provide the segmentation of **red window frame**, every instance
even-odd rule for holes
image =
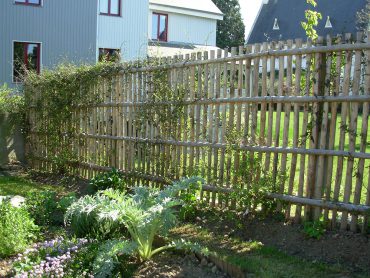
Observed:
[[[157,28],[157,36],[156,40],[166,42],[168,42],[168,14],[153,12],[153,15],[158,15]],[[165,35],[165,39],[161,39],[159,38],[160,36],[160,16],[165,16],[166,18]]]
[[[108,13],[106,13],[100,12],[101,15],[114,16],[120,17],[121,15],[121,4],[122,0],[118,0],[118,14],[112,13],[111,10],[111,0],[108,0]],[[99,8],[100,10],[100,7]]]
[[[15,63],[14,56],[14,47],[16,43],[24,44],[23,45],[24,61],[24,65],[27,69],[28,63],[28,45],[31,44],[36,45],[38,46],[37,50],[37,54],[36,69],[37,74],[40,74],[40,68],[41,62],[40,64],[41,59],[40,54],[41,56],[41,43],[30,42],[14,41],[13,44],[13,82],[16,83],[22,82],[15,76],[14,75],[14,61]]]
[[[42,0],[38,0],[38,3],[32,3],[28,2],[31,0],[27,0],[24,2],[20,2],[16,0],[15,0],[15,4],[32,6],[41,6],[42,2]]]

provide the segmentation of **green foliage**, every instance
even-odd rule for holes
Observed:
[[[123,191],[125,190],[127,185],[127,181],[122,174],[115,169],[113,168],[110,172],[104,173],[98,175],[90,181],[90,185],[92,186],[95,191],[104,190],[111,188],[117,190]]]
[[[26,197],[26,203],[27,209],[32,217],[35,221],[37,225],[42,226],[59,225],[63,224],[63,216],[67,209],[76,199],[75,194],[72,193],[68,195],[63,197],[59,200],[58,200],[56,192],[52,191],[44,191],[40,192],[30,192]]]
[[[55,171],[63,174],[69,172],[70,165],[76,162],[77,155],[76,150],[69,147],[75,139],[77,125],[73,117],[76,105],[90,105],[101,101],[96,90],[91,90],[92,87],[100,85],[103,77],[112,76],[125,68],[119,64],[105,62],[94,65],[85,65],[77,66],[69,64],[63,64],[59,66],[53,71],[45,70],[39,75],[33,72],[28,72],[24,83],[25,101],[27,107],[33,107],[32,111],[32,116],[37,124],[34,128],[34,131],[42,134],[48,134],[47,140],[40,137],[41,142],[36,142],[46,146],[50,155],[48,157],[55,166]]]
[[[365,32],[370,30],[370,0],[367,0],[366,6],[364,8],[357,12],[356,17],[356,21],[357,29]]]
[[[72,277],[70,278],[79,277],[87,277],[89,273],[93,273],[94,262],[97,256],[101,243],[99,242],[94,242],[80,249],[79,252],[75,253],[75,254],[72,260],[67,264],[66,268],[68,269],[68,273],[65,277]]]
[[[179,211],[179,219],[183,221],[196,219],[195,218],[198,210],[199,202],[197,196],[202,188],[201,188],[204,181],[199,179],[200,180],[195,180],[195,182],[191,181],[188,185],[188,189],[180,193],[179,197],[182,201],[182,205]]]
[[[24,128],[25,122],[24,124],[25,114],[25,101],[23,95],[8,88],[6,84],[2,85],[4,86],[0,86],[0,114],[7,114],[11,129],[16,125],[20,125]]]
[[[32,219],[25,208],[21,207],[20,208],[14,207],[7,201],[2,201],[0,204],[0,257],[5,257],[13,255],[19,252],[24,251],[27,247],[36,237],[36,232],[38,231],[38,227],[34,223]]]
[[[320,220],[316,220],[318,221],[310,222],[305,222],[304,225],[304,232],[308,237],[312,238],[319,239],[323,236],[326,231],[325,226],[325,222],[324,222]]]
[[[85,222],[88,226],[92,226],[89,217],[93,216],[93,221],[96,226],[112,223],[126,228],[130,236],[130,240],[123,240],[118,235],[115,239],[107,241],[100,249],[94,264],[94,272],[96,277],[109,277],[115,269],[119,260],[118,255],[124,254],[138,257],[142,261],[148,260],[154,255],[168,249],[180,248],[190,250],[200,249],[198,245],[194,245],[183,241],[175,241],[157,248],[153,246],[154,239],[158,236],[164,237],[168,235],[169,230],[177,225],[176,208],[181,205],[181,201],[178,197],[181,191],[188,190],[190,186],[199,183],[201,179],[195,178],[191,178],[182,180],[161,190],[144,187],[138,187],[134,189],[132,194],[126,194],[116,190],[110,189],[100,192],[94,196],[87,196],[82,198],[68,209],[66,216],[66,220],[71,223],[75,222],[80,226],[85,227]]]
[[[147,260],[157,253],[170,248],[174,248],[174,245],[163,246],[154,250],[153,242],[156,235],[166,236],[169,230],[175,226],[177,222],[177,218],[174,209],[182,203],[176,196],[182,191],[188,189],[189,185],[198,182],[199,178],[193,178],[180,181],[160,191],[144,187],[139,187],[134,189],[134,193],[130,195],[124,195],[121,193],[113,191],[106,191],[105,194],[115,201],[106,206],[101,210],[99,215],[102,220],[108,219],[122,223],[127,229],[131,238],[137,245],[137,252],[142,260]]]
[[[137,125],[141,126],[148,122],[157,128],[159,134],[169,134],[173,138],[178,138],[179,134],[176,131],[176,127],[184,115],[185,108],[184,101],[186,91],[182,83],[174,87],[169,81],[170,71],[167,69],[161,69],[159,70],[154,70],[152,73],[151,79],[147,81],[147,86],[150,88],[156,88],[148,93],[145,103],[138,112],[135,120]],[[155,66],[161,65],[161,60],[154,59],[150,65]]]
[[[322,17],[321,13],[318,12],[313,10],[306,10],[305,13],[306,22],[301,22],[302,28],[305,30],[307,37],[313,39],[311,40],[316,40],[318,37],[317,32],[315,29]],[[306,0],[308,4],[312,5],[314,7],[318,6],[315,0]]]
[[[24,98],[21,94],[17,94],[17,93],[8,88],[6,84],[4,84],[4,85],[0,87],[0,112],[5,113],[19,114],[24,112]]]
[[[102,220],[97,218],[100,212],[104,207],[109,206],[112,200],[105,194],[99,193],[94,196],[86,196],[81,198],[77,201],[72,204],[67,210],[65,216],[65,223],[71,227],[73,233],[78,237],[87,237],[101,239],[105,239],[113,237],[120,236],[125,233],[123,227],[118,223],[109,219]]]
[[[68,209],[77,199],[75,194],[73,193],[71,193],[66,196],[63,196],[58,202],[58,207],[59,209],[63,214],[64,215]]]
[[[116,270],[118,265],[120,264],[119,256],[126,255],[132,255],[135,251],[137,247],[135,243],[131,241],[123,240],[108,240],[100,247],[93,265],[94,277],[99,278],[112,277]]]
[[[221,0],[212,0],[224,14],[224,19],[217,22],[217,46],[221,48],[226,48],[237,47],[245,44],[245,27],[240,11],[240,6],[238,0],[227,0],[229,1]]]
[[[242,155],[245,157],[240,164],[239,169],[233,171],[233,191],[229,194],[222,197],[226,200],[230,200],[237,210],[244,211],[248,209],[252,212],[256,212],[256,210],[261,208],[264,213],[272,212],[276,205],[276,201],[266,198],[267,193],[276,192],[277,188],[286,181],[286,174],[279,171],[276,177],[272,175],[270,171],[265,171],[262,159],[259,155],[246,152]],[[244,138],[243,132],[235,129],[236,128],[231,128],[227,131],[226,138],[228,146],[226,151],[231,154],[236,151],[234,146],[239,146],[242,142]]]
[[[57,208],[56,197],[56,193],[52,191],[44,191],[42,192],[33,192],[29,193],[26,197],[26,203],[27,209],[32,217],[35,221],[37,225],[44,226],[48,226],[53,222],[52,217]]]

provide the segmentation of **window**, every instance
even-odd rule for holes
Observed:
[[[121,10],[121,0],[100,0],[100,14],[105,15],[116,16],[120,16]]]
[[[168,15],[164,14],[153,13],[152,22],[152,39],[155,40],[167,42],[168,38]]]
[[[120,60],[120,50],[118,49],[112,49],[104,48],[100,48],[99,51],[99,62],[106,61],[115,62],[119,62]]]
[[[18,4],[29,5],[40,6],[41,4],[41,0],[15,0],[15,3]]]
[[[13,56],[13,82],[21,82],[26,72],[26,70],[33,71],[40,73],[40,43],[20,42],[14,42],[13,51],[14,51]]]

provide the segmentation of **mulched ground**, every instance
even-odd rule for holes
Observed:
[[[288,254],[300,257],[310,261],[319,261],[331,264],[340,264],[349,268],[356,272],[366,271],[370,273],[370,235],[364,235],[350,232],[330,231],[326,232],[320,239],[315,239],[307,238],[303,232],[301,226],[277,221],[273,219],[260,220],[254,219],[246,221],[243,237],[246,241],[250,239],[259,241],[266,245],[275,247]]]
[[[321,262],[335,265],[339,264],[343,267],[354,273],[370,273],[370,235],[365,235],[357,233],[338,231],[328,231],[319,239],[315,239],[309,238],[304,234],[302,225],[285,222],[272,217],[265,219],[251,218],[243,220],[243,227],[239,228],[235,227],[235,222],[223,219],[204,216],[206,217],[197,217],[196,222],[213,232],[239,238],[246,241],[256,241],[260,242],[264,245],[274,247],[287,254],[298,257],[313,262]]]

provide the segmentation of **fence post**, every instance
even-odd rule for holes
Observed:
[[[313,96],[320,96],[324,95],[325,81],[325,63],[326,54],[317,52],[315,56],[315,76],[313,80]],[[312,128],[310,142],[310,149],[316,149],[319,144],[319,137],[321,126],[321,119],[320,115],[322,110],[322,105],[315,102],[312,108],[311,122]],[[317,155],[313,155],[309,157],[308,171],[307,186],[307,198],[314,198],[316,193],[316,192],[320,189],[316,188],[317,182]],[[313,212],[311,207],[307,206],[305,216],[306,220],[313,220]],[[323,37],[318,37],[316,46],[321,46],[323,43]],[[306,82],[310,82],[310,80],[306,80]]]
[[[320,66],[318,82],[319,90],[319,95],[329,96],[330,86],[330,76],[332,59],[331,56],[327,57],[326,58],[326,54],[323,54],[319,62],[322,63],[318,66]],[[320,104],[319,109],[319,115],[322,115],[322,117],[319,116],[317,120],[317,127],[319,131],[318,141],[320,149],[326,149],[328,145],[328,140],[327,136],[328,132],[327,133],[328,123],[329,103],[325,102]],[[323,190],[322,189],[325,185],[324,183],[326,174],[327,164],[327,156],[318,156],[317,167],[316,174],[317,172],[316,182],[314,190],[314,199],[321,199]],[[321,209],[317,207],[314,210],[314,220],[319,220],[321,213]],[[331,36],[329,35],[326,42],[328,46],[331,46]]]

